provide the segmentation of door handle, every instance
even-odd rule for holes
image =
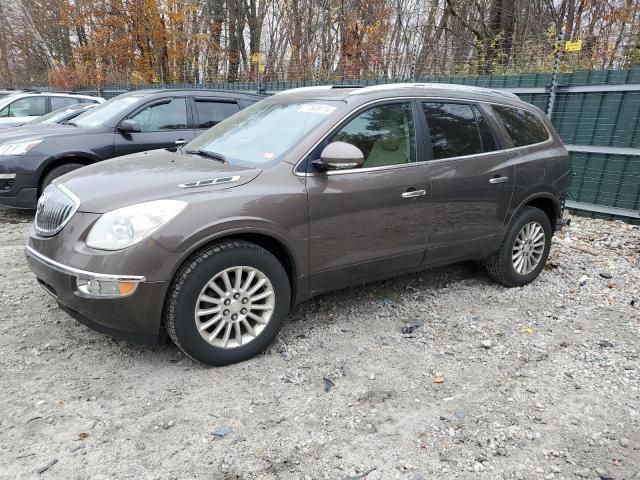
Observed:
[[[505,176],[496,176],[490,179],[489,178],[489,183],[492,184],[496,184],[505,183],[509,181],[509,177]]]
[[[426,190],[409,190],[403,193],[402,194],[402,198],[413,198],[426,195]]]
[[[180,146],[186,144],[187,142],[187,140],[181,139],[174,141],[175,145],[176,145]]]

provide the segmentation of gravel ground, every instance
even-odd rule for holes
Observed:
[[[66,316],[36,284],[23,259],[22,249],[32,218],[28,215],[0,210],[0,333],[0,401],[4,414],[0,418],[0,478],[317,479],[543,478],[640,479],[640,229],[623,223],[574,217],[570,227],[557,237],[546,269],[538,280],[525,288],[506,289],[493,283],[471,263],[460,264],[322,296],[298,307],[275,344],[263,356],[226,368],[207,368],[189,361],[168,343],[154,348],[133,346],[93,332]]]

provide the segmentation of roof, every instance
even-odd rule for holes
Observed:
[[[390,83],[362,87],[350,85],[328,85],[296,88],[276,93],[275,97],[287,96],[310,99],[339,100],[348,101],[352,99],[376,99],[395,96],[411,96],[420,97],[429,96],[512,103],[524,103],[516,94],[505,91],[457,84],[433,83]]]
[[[177,89],[178,88],[170,89],[156,88],[158,89],[150,89],[130,90],[125,94],[134,95],[148,95],[172,93],[185,93],[207,95],[207,94],[214,95],[219,95],[237,98],[247,97],[248,98],[265,98],[266,96],[257,92],[250,92],[238,90],[210,89],[193,88]]]
[[[1,98],[0,102],[5,104],[17,99],[44,95],[56,97],[63,97],[80,98],[94,101],[95,102],[101,103],[105,101],[102,97],[98,97],[93,95],[80,94],[72,92],[51,92],[31,91],[28,90],[24,91],[13,91],[8,95]]]

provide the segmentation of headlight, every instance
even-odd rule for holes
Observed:
[[[86,242],[89,247],[105,250],[118,250],[126,248],[139,242],[159,229],[175,217],[186,207],[187,203],[183,201],[173,200],[158,200],[128,206],[105,213],[95,224],[90,231]]]
[[[40,138],[33,138],[24,140],[5,143],[0,145],[0,156],[9,156],[24,155],[30,151],[39,144],[43,142],[44,139]]]

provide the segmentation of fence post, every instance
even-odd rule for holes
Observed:
[[[549,95],[546,112],[547,116],[550,120],[553,113],[557,91],[557,77],[563,50],[564,50],[564,46],[565,32],[563,27],[559,39],[559,45],[556,54],[550,88]]]

